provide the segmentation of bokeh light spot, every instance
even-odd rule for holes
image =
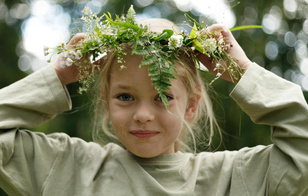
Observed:
[[[296,37],[294,33],[289,31],[289,32],[286,33],[284,37],[284,42],[285,42],[287,46],[292,47],[294,46],[296,41]]]
[[[265,49],[265,53],[268,59],[273,60],[275,60],[277,58],[278,52],[278,47],[277,43],[273,42],[274,41],[269,41],[266,45]]]
[[[308,76],[308,58],[306,58],[302,60],[300,64],[300,69],[303,74]]]
[[[137,6],[141,7],[145,7],[151,5],[152,4],[154,0],[134,0],[134,1],[137,5]]]

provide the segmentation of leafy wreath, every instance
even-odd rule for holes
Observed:
[[[220,32],[211,32],[201,31],[205,27],[187,15],[194,24],[191,28],[192,29],[189,35],[182,32],[176,35],[172,29],[166,29],[161,33],[149,32],[147,26],[139,25],[136,22],[136,13],[131,5],[126,15],[118,16],[113,20],[110,13],[98,16],[87,7],[83,8],[81,20],[86,24],[88,32],[85,38],[76,46],[71,49],[66,48],[64,43],[54,48],[57,54],[60,54],[60,67],[75,65],[79,66],[79,80],[82,84],[81,91],[87,90],[92,80],[95,80],[91,73],[95,69],[99,68],[97,65],[84,62],[82,65],[76,62],[86,56],[92,56],[94,62],[95,61],[110,50],[114,51],[118,62],[122,65],[118,68],[122,70],[126,68],[124,64],[125,62],[123,57],[127,54],[124,49],[124,45],[129,45],[132,50],[131,54],[142,55],[143,57],[139,67],[147,65],[150,78],[162,101],[168,110],[168,100],[165,94],[171,85],[170,79],[175,79],[176,68],[174,61],[178,60],[177,54],[184,52],[192,57],[197,66],[196,68],[200,70],[200,63],[197,57],[198,53],[202,53],[213,59],[213,61],[219,62],[220,59],[227,63],[223,65],[217,63],[214,70],[218,73],[211,83],[221,76],[226,70],[230,75],[232,80],[237,81],[241,78],[243,70],[226,52],[232,45],[226,44],[225,39],[221,36]],[[260,26],[241,26],[233,29],[238,30],[252,28],[260,28]],[[48,55],[51,48],[45,48],[45,55]]]

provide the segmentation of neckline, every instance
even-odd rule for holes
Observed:
[[[181,152],[182,151],[177,151],[177,152],[169,154],[162,154],[155,157],[149,158],[145,158],[139,157],[133,154],[130,154],[130,156],[134,158],[140,165],[154,165],[152,164],[159,165],[167,165],[165,164],[171,165],[179,163],[179,162],[188,157],[189,154]]]

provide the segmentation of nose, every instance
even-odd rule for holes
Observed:
[[[150,105],[151,104],[143,103],[139,103],[136,107],[133,118],[134,121],[140,123],[144,123],[153,121],[155,119],[155,115],[153,110]]]

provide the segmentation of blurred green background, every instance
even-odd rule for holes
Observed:
[[[308,0],[247,0],[243,1],[205,0],[96,0],[89,1],[82,0],[0,0],[0,89],[47,65],[47,58],[43,56],[43,46],[55,46],[62,42],[67,42],[72,34],[76,33],[78,28],[83,29],[74,23],[81,15],[81,10],[86,6],[90,7],[94,12],[99,13],[109,12],[113,15],[125,13],[132,3],[137,13],[137,19],[152,17],[160,17],[169,19],[181,25],[185,20],[184,13],[186,12],[200,22],[206,20],[212,23],[222,23],[230,27],[241,25],[262,25],[264,29],[256,29],[234,32],[234,35],[251,60],[280,76],[301,86],[307,101],[308,99],[308,52],[307,48],[308,36]],[[215,108],[219,122],[224,132],[222,145],[218,150],[236,150],[246,146],[252,146],[271,143],[269,126],[254,125],[246,114],[242,112],[235,103],[228,96],[234,86],[230,83],[219,80],[212,85],[217,94],[213,96]],[[73,102],[73,110],[59,115],[52,120],[34,129],[33,131],[41,131],[46,133],[57,132],[65,132],[73,137],[79,137],[91,142],[92,117],[91,108],[91,98],[87,95],[81,95],[77,94],[78,84],[68,86]],[[204,79],[210,81],[212,77],[210,74],[204,74]],[[5,193],[0,191],[0,195]]]

